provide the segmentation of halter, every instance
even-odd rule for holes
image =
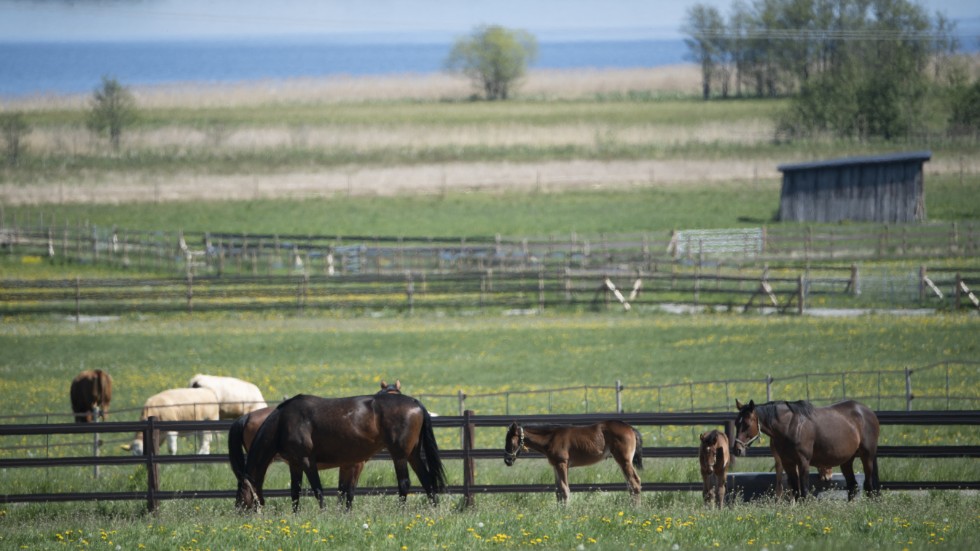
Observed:
[[[525,438],[524,430],[521,425],[517,425],[518,435],[518,444],[513,453],[505,451],[505,456],[513,461],[516,459],[524,448]]]
[[[736,443],[739,443],[747,449],[753,443],[760,438],[762,434],[761,430],[760,429],[759,433],[744,443],[740,442],[736,439]]]

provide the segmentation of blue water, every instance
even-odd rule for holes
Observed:
[[[41,94],[66,94],[90,92],[98,86],[103,75],[112,76],[128,87],[190,81],[225,82],[337,75],[372,75],[440,72],[451,47],[450,43],[395,43],[357,44],[310,38],[282,40],[230,40],[154,42],[116,42],[0,43],[0,97],[14,97]],[[539,44],[539,55],[531,68],[617,68],[650,67],[682,63],[687,50],[682,40],[661,40],[543,42]]]

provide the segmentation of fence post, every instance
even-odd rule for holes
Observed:
[[[860,289],[859,270],[857,264],[851,264],[851,271],[850,286],[853,296],[859,296],[861,293]]]
[[[463,481],[464,507],[471,507],[474,503],[472,488],[475,482],[474,471],[474,460],[471,454],[474,437],[474,426],[471,420],[473,410],[465,410],[463,414],[464,419],[463,432]]]
[[[412,275],[409,270],[406,274],[407,281],[406,286],[406,290],[409,314],[414,314],[414,283]]]
[[[156,437],[155,423],[157,419],[155,416],[150,416],[147,420],[147,424],[143,431],[144,451],[144,457],[146,458],[147,476],[147,506],[149,512],[155,513],[159,504],[155,493],[159,491],[159,464],[155,461],[155,457],[159,452],[159,443]]]
[[[539,268],[538,275],[538,303],[539,311],[543,312],[545,308],[545,288],[544,271],[543,267]]]
[[[914,397],[912,390],[912,370],[906,367],[905,372],[906,400],[906,411],[908,412],[912,411],[912,401]]]
[[[80,321],[80,277],[76,275],[75,288],[75,319],[77,325]]]
[[[464,392],[461,389],[457,391],[458,407],[459,415],[463,416],[465,404],[465,400],[466,396]]]
[[[192,302],[193,296],[193,276],[192,272],[188,271],[186,280],[187,282],[187,289],[186,293],[187,305],[188,313],[193,313],[193,306]]]
[[[766,398],[767,402],[772,402],[772,396],[771,392],[772,388],[772,384],[774,380],[771,375],[767,375],[765,380],[766,386]]]
[[[617,379],[615,383],[616,405],[616,409],[617,413],[623,413],[622,400],[622,394],[623,386],[621,380]]]
[[[804,304],[805,298],[804,276],[800,275],[798,278],[797,301],[797,313],[800,315],[804,314],[805,306]]]

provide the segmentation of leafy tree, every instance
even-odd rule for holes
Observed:
[[[103,76],[101,86],[93,92],[92,108],[88,120],[88,126],[91,131],[97,134],[103,134],[107,133],[113,150],[118,151],[123,130],[127,126],[135,121],[137,114],[135,100],[127,88],[122,85],[114,78]]]
[[[9,166],[16,166],[23,150],[23,137],[30,133],[30,128],[24,119],[22,114],[18,112],[9,112],[0,114],[0,131],[4,139],[7,163]]]
[[[495,25],[477,27],[469,36],[457,39],[444,65],[447,71],[461,74],[471,79],[476,87],[481,90],[487,100],[503,100],[507,99],[513,86],[525,75],[527,66],[537,56],[537,41],[531,34],[521,30],[512,30]]]
[[[724,62],[725,48],[725,33],[724,20],[718,10],[713,6],[697,4],[688,9],[687,16],[683,29],[691,38],[684,39],[690,51],[691,58],[701,67],[702,83],[702,97],[706,100],[710,99],[712,82],[717,75]]]
[[[958,91],[952,103],[951,115],[949,121],[950,129],[954,134],[973,135],[980,133],[980,78],[970,86]]]

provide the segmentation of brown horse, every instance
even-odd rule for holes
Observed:
[[[246,456],[244,473],[240,480],[236,502],[246,509],[254,509],[263,504],[262,487],[270,463],[278,455],[289,465],[291,480],[291,495],[294,511],[298,510],[301,480],[304,472],[322,509],[324,503],[318,468],[337,467],[351,469],[367,460],[386,447],[394,463],[400,499],[406,500],[410,485],[408,466],[412,467],[431,502],[437,503],[437,495],[445,488],[445,476],[432,427],[431,416],[420,402],[405,395],[380,392],[376,395],[329,399],[306,395],[298,395],[284,402],[269,414],[259,429]],[[353,495],[347,494],[349,503]]]
[[[570,494],[568,482],[568,468],[591,465],[613,456],[625,476],[628,489],[634,503],[638,504],[640,499],[641,481],[634,468],[642,470],[642,436],[631,426],[621,421],[611,420],[587,426],[537,425],[522,426],[514,421],[508,429],[505,442],[505,464],[511,467],[524,449],[531,449],[546,455],[555,472],[557,500],[561,503],[566,503]]]
[[[778,455],[774,454],[775,488],[775,496],[777,500],[781,499],[783,495],[785,482],[784,469]],[[818,467],[819,486],[817,488],[816,493],[829,486],[833,477],[833,469],[826,467]]]
[[[244,414],[237,419],[230,428],[228,440],[230,465],[240,485],[245,474],[246,454],[262,424],[275,408],[271,407],[267,407]],[[346,509],[352,509],[353,495],[366,461],[339,466],[338,501],[346,498]],[[401,388],[400,381],[396,380],[392,385],[381,380],[381,390],[377,393],[400,394]],[[330,468],[329,464],[317,463],[317,469],[322,470]],[[241,499],[236,499],[236,507],[242,508]],[[275,459],[282,460],[277,454]]]
[[[845,401],[825,407],[815,407],[807,401],[787,402],[773,402],[757,405],[752,400],[746,406],[735,400],[738,411],[734,448],[735,456],[745,455],[749,446],[764,433],[770,438],[770,446],[778,464],[785,466],[789,485],[796,499],[805,498],[808,492],[810,466],[827,469],[839,466],[846,480],[849,500],[857,494],[857,485],[853,467],[853,459],[861,458],[865,474],[864,489],[869,497],[881,493],[877,459],[877,447],[879,432],[878,419],[871,409],[855,401]]]
[[[97,370],[86,370],[79,373],[73,380],[70,387],[70,394],[72,409],[75,414],[75,423],[92,422],[98,415],[104,422],[108,415],[112,392],[112,379],[106,371]]]
[[[728,437],[720,430],[713,430],[709,432],[700,433],[699,456],[700,470],[703,481],[703,498],[706,505],[715,504],[719,509],[724,504],[726,485],[727,470],[731,462]]]

